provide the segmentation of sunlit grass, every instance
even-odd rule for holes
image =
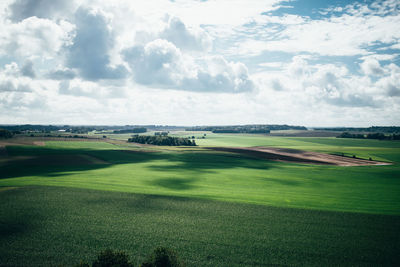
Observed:
[[[383,142],[383,147],[374,146],[368,147],[356,146],[352,147],[334,144],[335,139],[319,139],[314,143],[297,139],[271,138],[264,143],[273,142],[278,146],[285,142],[288,147],[312,148],[317,151],[333,152],[340,151],[395,162],[395,165],[387,166],[342,167],[307,165],[268,161],[235,154],[219,153],[211,151],[189,151],[178,153],[179,149],[171,147],[169,152],[147,152],[133,151],[110,144],[99,142],[47,142],[45,147],[27,146],[17,146],[7,148],[11,157],[25,156],[36,157],[37,164],[32,164],[35,159],[14,161],[10,160],[2,169],[0,186],[49,185],[137,193],[146,193],[164,195],[193,197],[287,207],[295,207],[313,209],[390,214],[400,214],[400,180],[395,178],[399,175],[399,149],[390,148]],[[73,160],[62,165],[50,164],[40,159],[49,154],[65,154],[88,155],[108,164],[77,164]],[[243,145],[247,137],[238,136],[238,143]]]

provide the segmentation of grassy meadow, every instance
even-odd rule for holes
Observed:
[[[10,189],[1,191],[1,231],[0,254],[3,266],[71,266],[82,260],[93,260],[98,251],[108,248],[126,251],[136,263],[140,263],[151,250],[160,245],[174,248],[188,266],[267,266],[276,265],[283,266],[394,266],[399,263],[397,257],[400,225],[398,216],[377,215],[280,208],[263,205],[255,205],[190,198],[123,193],[60,187],[39,187],[35,186]]]
[[[139,261],[157,245],[166,245],[174,248],[189,266],[262,266],[275,265],[308,266],[346,265],[351,266],[381,265],[392,266],[399,264],[398,249],[400,242],[400,142],[328,138],[272,137],[253,135],[206,134],[205,139],[196,139],[197,148],[168,147],[160,149],[102,142],[46,141],[44,146],[7,146],[7,155],[0,156],[0,227],[1,239],[0,266],[61,265],[69,266],[83,259],[90,260],[99,250],[109,247],[127,251]],[[270,161],[231,153],[216,152],[204,148],[213,146],[272,146],[330,153],[342,153],[394,163],[392,165],[347,167],[300,164]],[[175,132],[176,136],[203,136],[204,133]]]

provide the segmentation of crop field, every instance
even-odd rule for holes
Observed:
[[[98,251],[107,248],[125,250],[139,263],[155,246],[164,245],[175,249],[188,266],[263,266],[278,265],[301,266],[332,266],[343,265],[354,266],[399,265],[400,227],[400,142],[312,137],[271,137],[255,135],[222,134],[202,133],[174,132],[176,136],[196,136],[199,147],[142,147],[121,142],[37,140],[45,143],[3,144],[0,156],[0,266],[61,265],[69,266],[94,257]],[[260,146],[303,150],[332,154],[341,154],[390,163],[382,166],[337,166],[295,163],[269,160],[253,156],[212,150],[206,147],[247,147]]]

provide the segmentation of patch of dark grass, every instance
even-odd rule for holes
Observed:
[[[179,258],[174,250],[168,248],[162,247],[158,247],[151,253],[147,260],[140,265],[142,267],[183,267],[184,265]]]
[[[149,184],[154,185],[156,185],[167,189],[178,190],[187,190],[196,188],[196,186],[192,183],[196,180],[193,178],[194,179],[189,178],[162,178],[164,179],[159,179],[149,182]]]
[[[115,252],[110,249],[106,249],[99,254],[96,260],[92,263],[92,267],[134,267],[132,266],[134,265],[129,262],[129,256],[124,252],[118,252],[120,251]]]
[[[400,216],[378,215],[321,211],[272,207],[176,197],[168,197],[56,187],[25,187],[0,192],[0,266],[70,266],[81,261],[92,262],[93,256],[108,248],[127,252],[136,267],[146,260],[150,251],[159,246],[168,247],[179,252],[179,257],[189,266],[396,266],[400,265],[398,249],[400,245]]]
[[[271,162],[243,157],[238,155],[209,153],[190,153],[192,152],[178,153],[146,152],[119,150],[86,149],[80,148],[69,149],[65,148],[61,149],[33,146],[15,146],[9,147],[10,155],[6,161],[2,162],[1,166],[0,179],[13,178],[27,176],[32,176],[55,177],[70,172],[82,172],[101,168],[105,168],[119,164],[127,164],[149,162],[160,160],[165,160],[177,164],[161,166],[156,164],[149,167],[153,170],[165,172],[170,171],[178,171],[187,170],[205,173],[206,172],[211,172],[216,169],[226,169],[240,167],[255,169],[267,169],[272,166]],[[161,181],[161,186],[168,188],[179,188],[183,189],[191,185],[187,182],[179,180],[171,180],[169,181]],[[91,158],[100,161],[104,161],[104,165],[92,162]]]

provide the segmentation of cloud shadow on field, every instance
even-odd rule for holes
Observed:
[[[33,222],[38,219],[39,221],[43,219],[39,211],[30,207],[23,206],[19,206],[15,199],[18,198],[27,198],[22,191],[13,189],[15,190],[5,190],[1,192],[0,191],[2,199],[5,204],[0,210],[2,211],[0,217],[0,242],[7,242],[11,236],[12,237],[21,235],[22,236],[33,232],[37,229],[37,225]],[[7,200],[4,202],[4,198]]]
[[[114,211],[119,208],[123,213],[132,214],[152,214],[166,211],[164,210],[174,211],[180,211],[181,205],[186,205],[191,202],[195,203],[197,201],[187,197],[167,195],[169,196],[152,194],[134,194],[122,192],[117,192],[97,193],[99,192],[89,190],[86,198],[85,203],[96,209],[100,209],[104,211],[107,206]],[[188,209],[186,212],[190,213],[192,216],[199,215],[199,210]],[[115,202],[115,198],[116,194],[122,201]]]
[[[14,218],[12,219],[8,218],[4,221],[0,222],[0,240],[4,239],[5,240],[10,236],[16,235],[27,231],[32,227],[26,222],[26,218],[25,217],[23,218]]]
[[[272,163],[261,159],[254,158],[244,155],[228,153],[210,152],[201,152],[199,153],[183,153],[171,155],[167,158],[171,163],[175,163],[177,164],[163,165],[153,165],[149,166],[152,170],[161,171],[175,171],[184,170],[200,172],[211,173],[221,169],[242,168],[246,168],[264,170],[271,168]]]
[[[68,175],[77,173],[83,174],[87,171],[107,168],[119,165],[131,164],[132,172],[135,172],[135,164],[145,164],[140,166],[150,172],[159,172],[161,175],[145,182],[150,186],[178,191],[192,190],[198,187],[196,182],[203,175],[210,175],[217,174],[222,170],[235,170],[245,178],[248,170],[264,171],[274,168],[280,168],[281,165],[273,161],[248,155],[229,152],[214,151],[178,152],[149,152],[133,150],[92,149],[86,148],[58,148],[31,146],[15,146],[7,147],[8,155],[0,157],[0,179],[24,177],[36,177],[62,179]],[[283,177],[270,177],[261,175],[260,179],[267,184],[279,184],[283,186],[296,187],[306,184],[313,187],[322,187],[328,181],[312,178],[299,180]],[[118,171],[114,174],[118,176]]]
[[[152,155],[143,152],[131,153],[126,153],[125,151],[117,150],[76,149],[56,149],[44,147],[18,146],[7,148],[9,156],[4,157],[0,157],[0,164],[1,170],[0,175],[0,179],[14,178],[28,176],[32,176],[55,177],[64,175],[73,172],[81,172],[110,167],[117,164],[139,163],[159,159],[157,152]]]
[[[150,182],[148,182],[152,185],[156,185],[167,189],[176,190],[189,190],[198,187],[192,184],[196,179],[188,178],[163,178],[161,179],[157,179]]]
[[[9,156],[0,157],[0,166],[2,170],[0,173],[0,179],[15,178],[29,176],[56,177],[75,172],[83,172],[98,169],[106,168],[120,164],[153,163],[148,166],[149,170],[163,172],[179,172],[212,173],[220,169],[241,168],[245,168],[265,170],[271,167],[271,162],[228,153],[210,152],[199,152],[195,153],[191,152],[177,153],[153,152],[149,152],[126,150],[106,150],[82,148],[56,148],[25,146],[15,146],[7,148]],[[191,184],[193,179],[171,177],[154,181],[154,185],[177,190],[183,190],[192,188]]]

